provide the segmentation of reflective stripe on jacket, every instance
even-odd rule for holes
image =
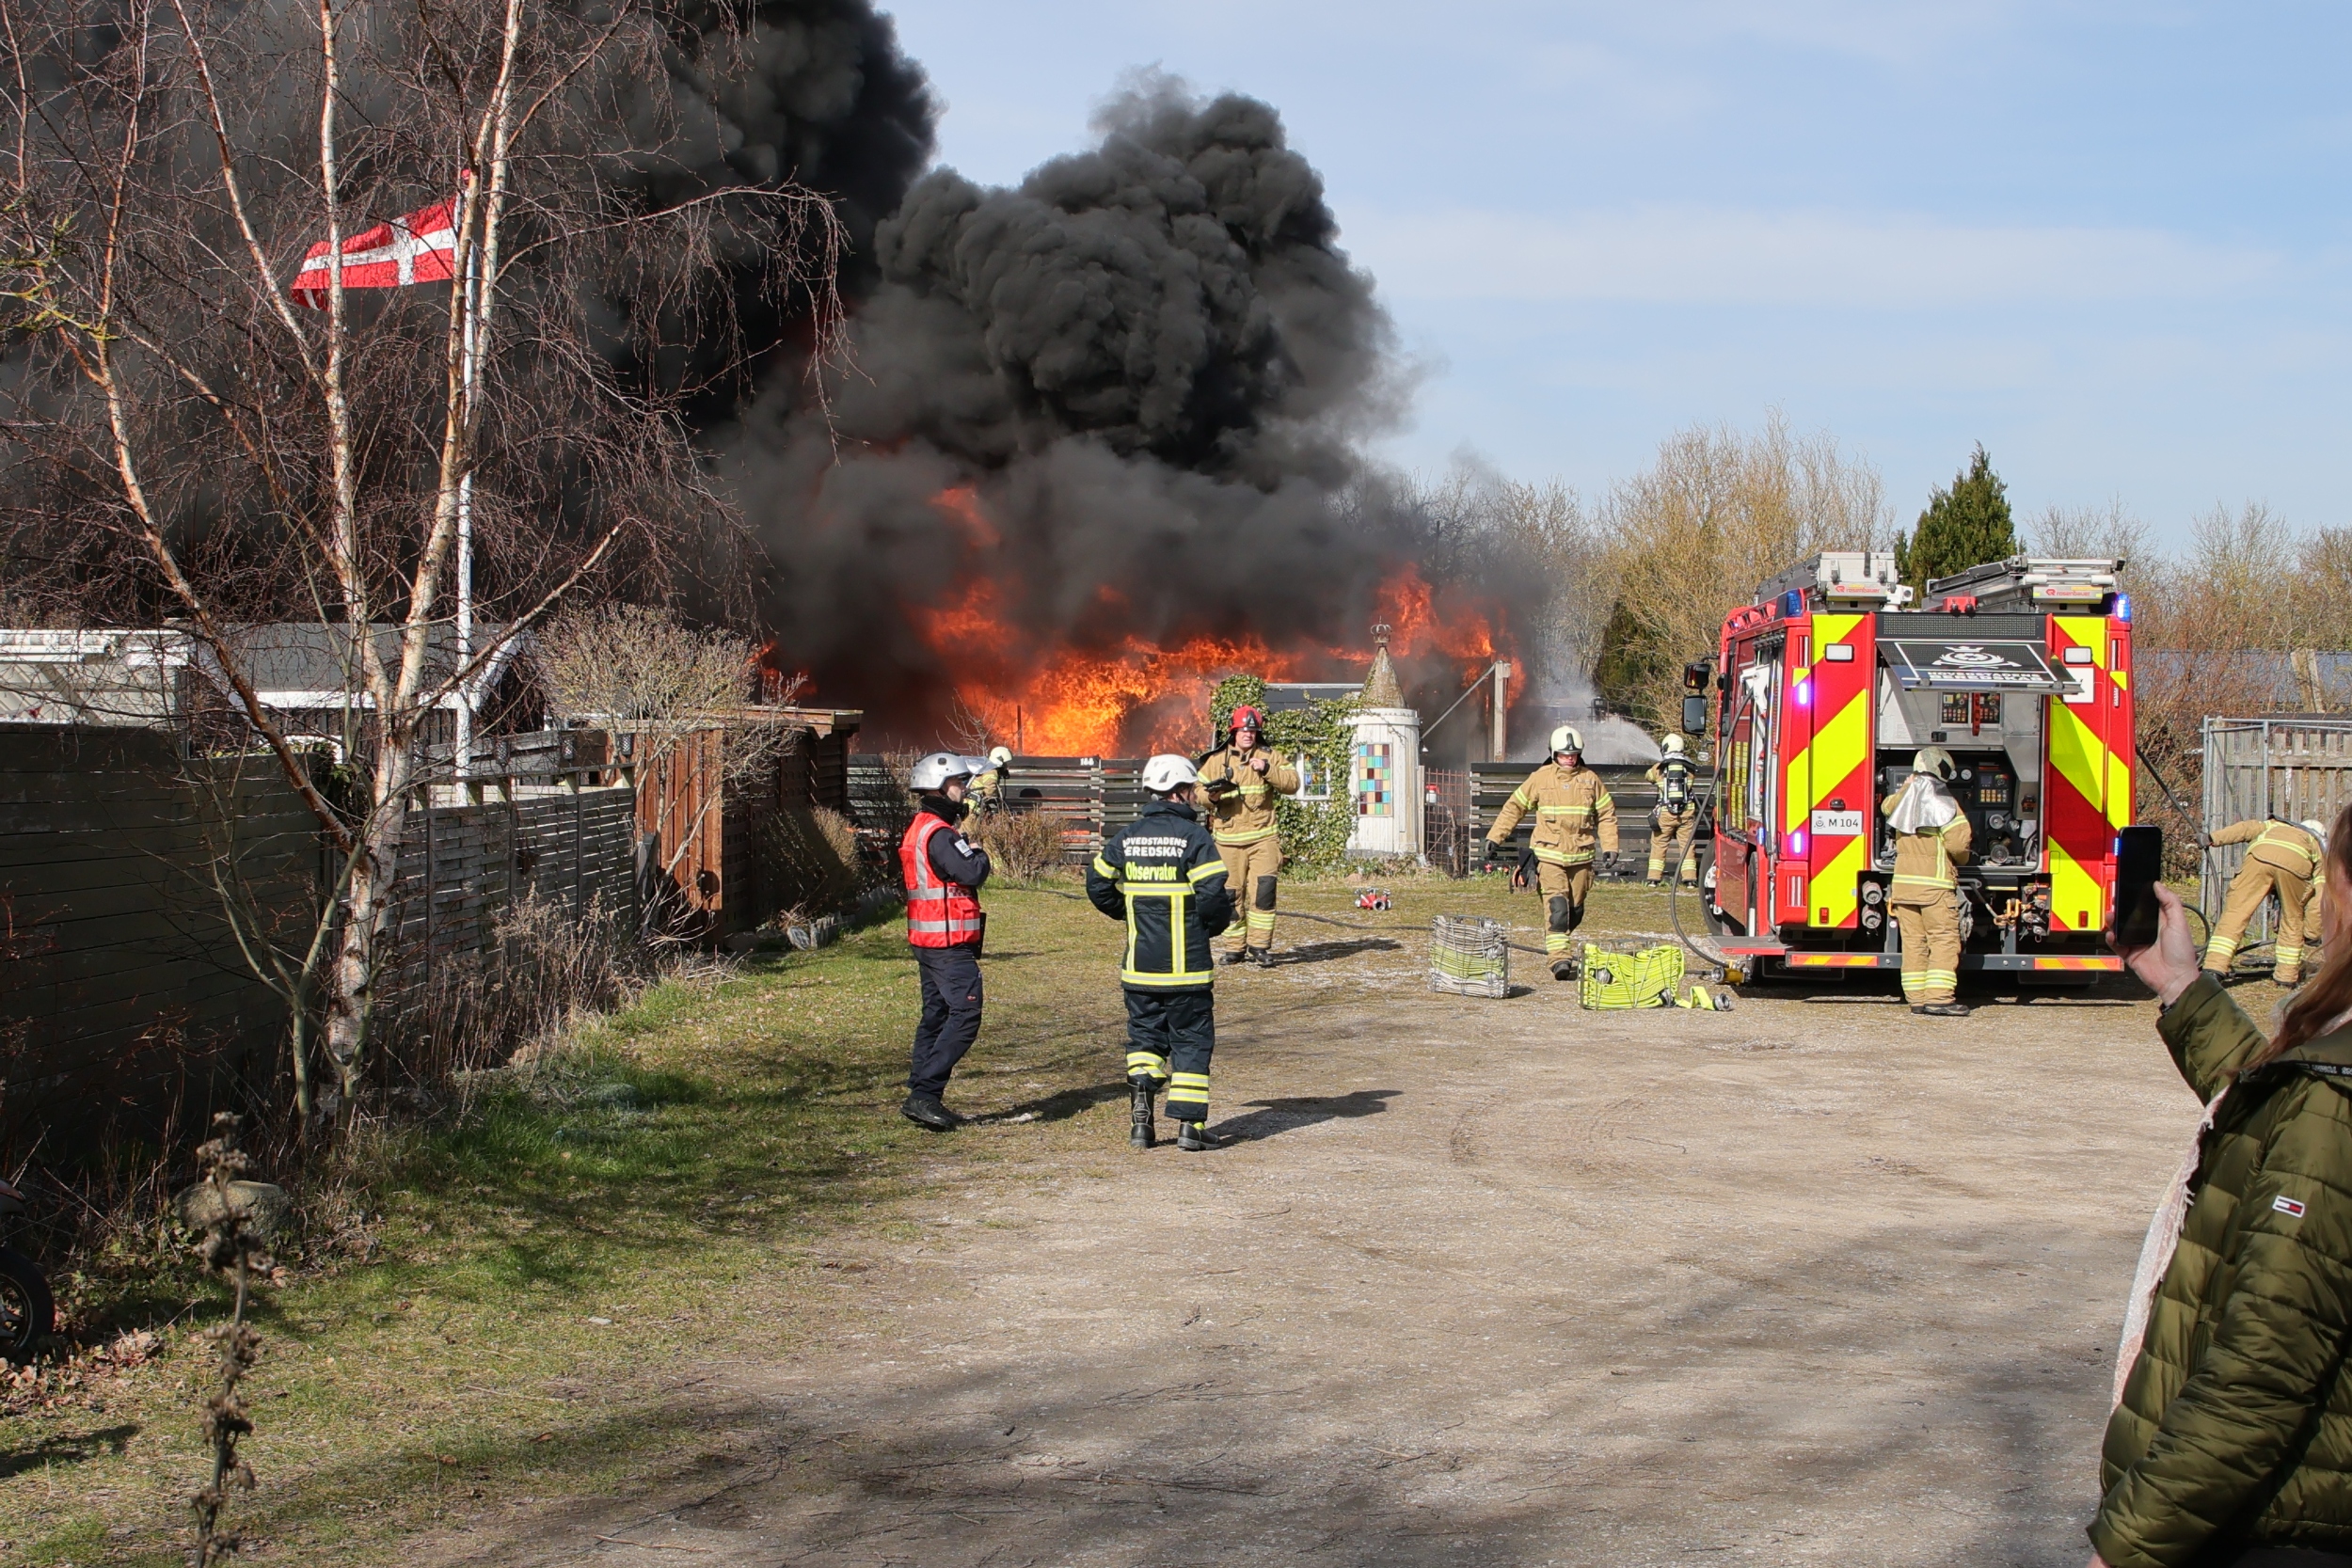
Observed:
[[[902,875],[907,893],[908,939],[914,946],[939,948],[977,943],[982,940],[984,915],[974,889],[942,879],[930,860],[930,840],[936,832],[953,830],[946,820],[929,813],[919,813],[910,825],[899,848]]]
[[[1557,865],[1575,866],[1592,863],[1596,848],[1613,855],[1620,850],[1614,803],[1598,773],[1581,766],[1572,770],[1549,763],[1529,776],[1502,806],[1486,836],[1495,845],[1506,843],[1523,816],[1534,816],[1529,847],[1537,860]]]
[[[1969,861],[1973,831],[1964,814],[1958,814],[1941,829],[1897,836],[1890,901],[1899,904],[1917,904],[1933,901],[1940,893],[1958,888],[1955,866]],[[1881,816],[1890,816],[1902,797],[1899,790],[1882,800]]]
[[[2314,836],[2297,825],[2274,820],[2261,821],[2249,820],[2233,824],[2211,835],[2214,845],[2249,844],[2246,860],[2280,868],[2301,879],[2309,880],[2318,875],[2324,861],[2324,849]]]
[[[1276,796],[1295,794],[1302,784],[1296,769],[1263,746],[1256,750],[1270,762],[1263,776],[1229,745],[1207,754],[1198,769],[1201,785],[1231,781],[1234,790],[1210,797],[1211,832],[1218,843],[1239,845],[1255,843],[1278,833]]]
[[[1089,900],[1102,913],[1126,921],[1127,936],[1120,974],[1123,985],[1156,990],[1197,989],[1211,986],[1214,976],[1210,940],[1228,928],[1234,913],[1224,863],[1215,842],[1189,807],[1154,800],[1132,824],[1108,840],[1089,867],[1087,885]]]

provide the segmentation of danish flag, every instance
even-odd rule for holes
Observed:
[[[448,198],[370,229],[342,242],[342,278],[345,289],[379,289],[450,280],[453,276],[455,198]],[[326,241],[311,246],[289,290],[295,301],[312,309],[326,309],[331,285]]]

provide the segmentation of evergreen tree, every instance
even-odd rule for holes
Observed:
[[[1952,487],[1934,490],[1912,534],[1896,536],[1895,548],[1899,576],[1924,598],[1927,582],[1977,565],[2008,558],[2020,550],[2005,485],[1993,469],[1987,452],[1979,443],[1965,469],[1957,475]]]

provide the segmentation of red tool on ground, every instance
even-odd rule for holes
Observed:
[[[1370,888],[1360,892],[1357,900],[1357,908],[1361,911],[1392,911],[1393,905],[1391,896],[1385,889]]]

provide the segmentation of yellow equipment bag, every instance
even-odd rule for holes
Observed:
[[[1661,944],[1629,953],[1611,952],[1590,942],[1583,944],[1580,979],[1580,1002],[1587,1009],[1621,1009],[1675,1006],[1685,971],[1685,950],[1677,944]]]

